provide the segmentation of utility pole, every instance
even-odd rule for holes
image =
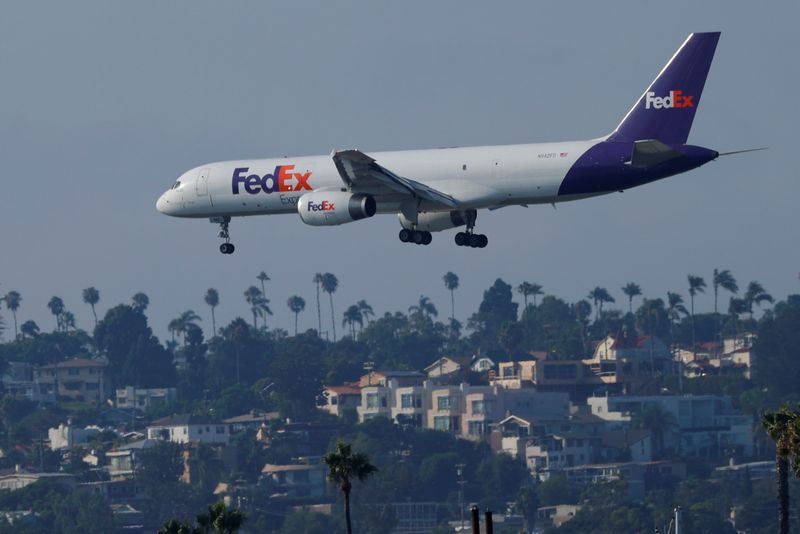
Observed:
[[[466,482],[463,478],[463,470],[466,465],[462,463],[456,465],[457,469],[457,474],[459,478],[458,484],[459,486],[459,493],[458,497],[459,499],[460,521],[460,531],[464,531],[464,506],[463,499],[464,495],[463,493],[464,485]]]
[[[681,526],[681,520],[682,512],[680,507],[676,507],[674,510],[675,516],[675,534],[680,534],[682,533]]]

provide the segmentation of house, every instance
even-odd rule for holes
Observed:
[[[359,381],[359,387],[362,388],[369,386],[385,386],[389,380],[394,379],[398,386],[402,387],[406,386],[421,385],[427,376],[417,371],[371,371],[367,374],[362,376]]]
[[[587,401],[592,414],[607,421],[615,421],[625,425],[644,410],[656,407],[666,413],[675,427],[663,435],[663,447],[681,451],[681,456],[707,457],[716,455],[722,450],[728,448],[738,449],[746,456],[753,454],[753,420],[751,416],[742,415],[733,408],[731,397],[714,395],[652,395],[650,396],[614,396],[590,397]]]
[[[327,466],[321,463],[318,458],[297,458],[297,463],[287,464],[267,464],[263,467],[261,477],[271,490],[273,496],[304,497],[319,497],[327,494],[328,488],[326,476],[328,471]]]
[[[96,426],[91,426],[81,429],[72,425],[72,421],[69,418],[66,425],[61,422],[58,427],[48,429],[48,437],[51,450],[69,449],[76,445],[87,443],[95,436],[101,432],[100,428]]]
[[[188,443],[201,442],[213,444],[222,444],[227,445],[229,440],[229,426],[206,417],[187,414],[178,414],[159,419],[147,426],[147,438],[165,440],[183,444]]]
[[[320,401],[319,408],[335,416],[340,416],[348,409],[355,411],[361,402],[361,390],[357,384],[347,384],[340,386],[325,386]]]
[[[474,356],[470,365],[470,369],[474,372],[482,374],[488,372],[494,368],[496,364],[492,359],[487,356],[479,355]]]
[[[550,524],[557,528],[573,518],[577,512],[581,509],[580,505],[559,504],[561,505],[545,506],[537,508],[537,526],[541,526],[545,524]]]
[[[55,396],[52,391],[48,392],[46,387],[34,380],[34,366],[26,362],[16,362],[12,361],[7,363],[7,367],[5,372],[2,377],[2,388],[5,393],[17,397],[24,397],[34,402],[47,403],[51,403],[55,402]]]
[[[23,488],[40,480],[52,480],[61,484],[70,489],[75,487],[76,479],[75,475],[64,473],[36,473],[30,472],[17,466],[13,469],[0,471],[0,491],[4,490],[13,491]]]
[[[223,422],[230,427],[230,432],[234,433],[246,430],[257,430],[263,425],[273,420],[280,419],[280,414],[277,412],[265,412],[261,410],[252,409],[248,413],[224,419]]]
[[[123,409],[135,409],[141,411],[147,410],[150,406],[166,404],[177,400],[177,392],[176,388],[136,388],[132,386],[126,386],[128,387],[116,389],[116,407]]]
[[[457,372],[469,367],[470,358],[462,358],[451,356],[442,356],[428,366],[424,368],[424,370],[428,378],[434,378],[449,375]]]
[[[636,429],[620,428],[606,431],[602,433],[601,456],[607,461],[619,461],[648,462],[653,460],[652,454],[651,431],[644,429]]]
[[[110,382],[106,372],[108,364],[105,360],[82,358],[76,358],[53,364],[41,366],[34,370],[34,380],[43,387],[43,394],[56,394],[59,398],[63,398],[73,401],[99,403],[104,402],[110,395]]]
[[[157,444],[157,440],[153,439],[142,439],[107,451],[105,455],[108,463],[106,467],[111,480],[117,480],[130,478],[135,476],[137,464],[137,457],[142,450],[153,447]]]

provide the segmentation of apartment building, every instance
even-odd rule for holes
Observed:
[[[103,402],[111,396],[110,383],[106,370],[108,365],[105,360],[82,358],[76,358],[54,364],[41,366],[34,370],[34,378],[42,387],[44,394],[55,394],[60,398],[65,398],[73,401],[98,403]]]

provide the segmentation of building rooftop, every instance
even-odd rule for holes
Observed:
[[[181,426],[188,425],[211,424],[219,424],[219,421],[213,420],[209,417],[190,414],[174,414],[169,416],[152,421],[148,426]]]
[[[95,367],[93,368],[107,367],[108,363],[104,360],[84,358],[72,358],[74,359],[67,360],[54,364],[44,365],[39,368],[42,369],[54,369],[56,368],[60,369],[69,368],[88,368]]]

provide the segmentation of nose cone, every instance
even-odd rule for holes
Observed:
[[[174,201],[174,199],[170,199],[170,193],[171,192],[167,191],[159,197],[156,203],[156,209],[161,213],[167,215],[174,215],[178,207],[178,206]]]

